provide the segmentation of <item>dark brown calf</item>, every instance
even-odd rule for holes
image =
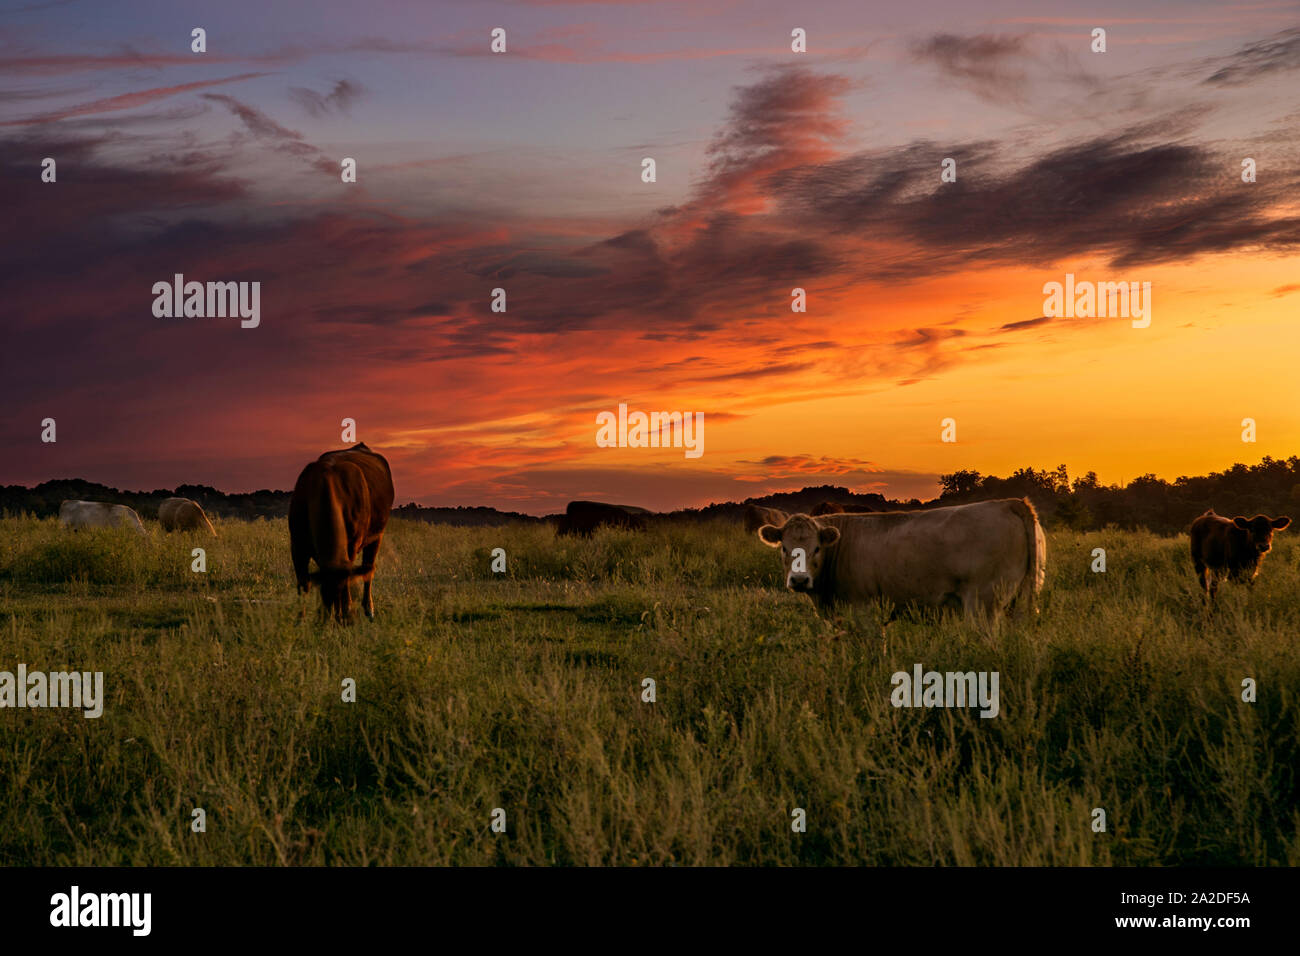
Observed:
[[[825,515],[846,513],[846,508],[842,505],[834,502],[824,501],[814,507],[809,514],[814,517]]]
[[[557,526],[557,535],[591,536],[600,525],[641,531],[646,530],[649,511],[633,506],[619,505],[590,501],[572,501],[567,506],[565,515],[561,517]]]
[[[1211,601],[1215,598],[1219,582],[1224,578],[1252,583],[1257,575],[1264,555],[1271,549],[1273,532],[1287,528],[1292,520],[1286,516],[1271,518],[1261,514],[1251,518],[1240,516],[1230,519],[1217,515],[1211,508],[1192,523],[1190,531],[1190,546],[1196,573],[1207,598]]]
[[[292,560],[300,593],[307,593],[313,580],[319,585],[325,614],[345,623],[351,619],[350,581],[357,578],[364,582],[362,604],[367,617],[374,618],[371,586],[378,550],[394,502],[394,490],[388,462],[361,443],[349,449],[327,452],[305,467],[296,482],[290,504],[289,521]],[[314,559],[319,570],[309,573],[309,561]],[[362,560],[360,568],[353,566],[359,552]]]

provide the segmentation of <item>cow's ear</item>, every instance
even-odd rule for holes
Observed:
[[[1233,519],[1233,524],[1238,528],[1244,530],[1249,530],[1249,519],[1239,516]]]
[[[836,543],[840,537],[840,531],[836,528],[832,526],[820,527],[818,538],[819,542],[822,546],[828,547]]]
[[[758,534],[761,540],[770,547],[776,547],[781,544],[782,534],[782,529],[769,524],[765,524],[758,530]]]
[[[1291,521],[1290,516],[1281,516],[1272,520],[1272,527],[1276,530],[1284,530],[1290,525]]]

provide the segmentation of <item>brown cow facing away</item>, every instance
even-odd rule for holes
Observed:
[[[1190,531],[1190,546],[1196,573],[1207,599],[1213,602],[1221,579],[1227,579],[1252,584],[1258,574],[1263,557],[1271,550],[1273,532],[1284,530],[1292,520],[1287,516],[1271,518],[1261,514],[1251,518],[1240,516],[1230,519],[1218,515],[1211,508],[1193,522]]]
[[[179,531],[205,531],[214,536],[216,532],[200,505],[191,499],[179,497],[170,497],[161,503],[158,510],[159,520],[164,532]]]
[[[746,533],[752,534],[765,525],[771,525],[777,527],[783,526],[790,516],[783,510],[751,504],[747,504],[744,519],[744,526]]]
[[[839,514],[816,517],[796,513],[780,528],[768,525],[759,529],[759,537],[771,547],[781,549],[787,588],[812,596],[824,609],[840,602],[865,603],[884,598],[898,606],[951,607],[963,610],[968,617],[995,616],[1013,604],[1017,614],[1032,614],[1045,576],[1046,540],[1032,504],[1026,499],[1003,499],[919,511]]]
[[[590,501],[572,501],[567,505],[565,515],[560,518],[557,528],[557,535],[589,536],[602,525],[631,530],[645,530],[647,526],[647,516],[651,513],[646,509],[633,506],[619,505]]]
[[[373,619],[372,581],[377,553],[392,509],[394,492],[390,469],[386,459],[360,443],[349,449],[327,452],[304,468],[294,487],[289,510],[289,523],[292,559],[299,592],[307,593],[313,580],[320,586],[324,614],[345,622],[351,620],[351,581],[358,578],[364,582],[362,605],[367,617]],[[309,561],[314,559],[319,570],[309,573]],[[358,553],[362,554],[360,567],[353,567]]]
[[[847,509],[841,504],[829,501],[823,501],[817,505],[809,512],[810,516],[815,517],[825,515],[845,513]]]

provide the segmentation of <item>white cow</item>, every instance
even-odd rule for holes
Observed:
[[[780,527],[765,524],[757,533],[768,546],[782,548],[786,587],[813,596],[823,607],[841,601],[860,604],[884,597],[899,606],[960,607],[969,617],[981,612],[993,616],[1014,604],[1017,613],[1032,613],[1045,576],[1046,541],[1032,504],[1026,499],[1003,499],[919,511],[791,517]]]
[[[60,525],[74,529],[98,527],[131,527],[143,535],[147,533],[137,513],[126,505],[103,502],[72,500],[64,500],[60,507]]]

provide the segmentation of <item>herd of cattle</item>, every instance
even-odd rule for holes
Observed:
[[[129,527],[143,534],[147,534],[139,515],[129,506],[104,502],[64,500],[60,508],[60,521],[62,525],[73,529],[96,527]],[[205,531],[216,537],[216,531],[198,503],[186,498],[173,497],[164,500],[159,507],[159,521],[164,531]]]
[[[1034,508],[1027,499],[1002,499],[914,511],[850,512],[834,502],[824,502],[803,515],[751,504],[746,507],[744,529],[781,553],[786,588],[809,595],[822,606],[887,599],[898,606],[949,607],[971,616],[1035,613],[1046,570],[1046,539]],[[389,462],[363,444],[323,454],[304,468],[294,486],[289,509],[290,552],[298,590],[305,595],[316,582],[326,616],[342,621],[351,620],[351,582],[363,582],[362,606],[367,617],[374,618],[372,582],[381,541],[395,498]],[[1264,556],[1271,550],[1273,533],[1289,527],[1290,517],[1224,518],[1210,509],[1191,523],[1190,542],[1195,573],[1208,601],[1212,602],[1222,579],[1254,583]],[[588,536],[602,526],[644,531],[651,513],[643,508],[574,500],[559,521],[556,534]],[[64,500],[59,511],[61,524],[70,528],[125,526],[147,534],[137,512],[123,504]],[[198,503],[186,498],[168,498],[158,509],[163,530],[217,533]]]

